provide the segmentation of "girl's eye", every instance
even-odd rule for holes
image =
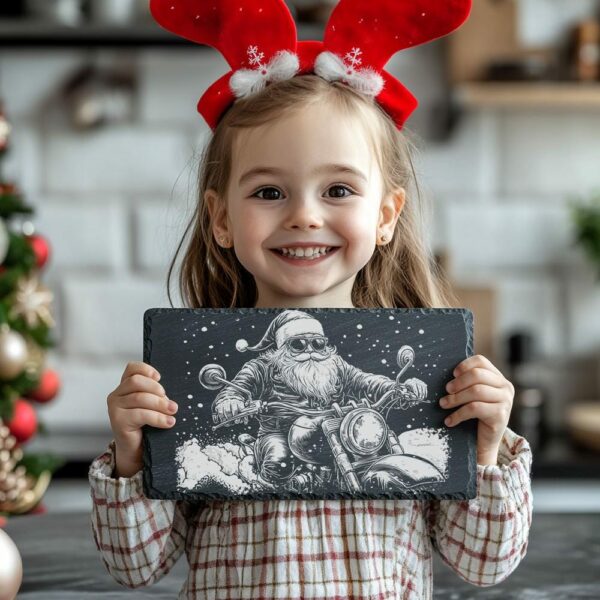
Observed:
[[[263,192],[267,191],[271,193],[274,192],[280,195],[280,191],[275,188],[271,187],[266,187],[259,190],[252,196],[257,197],[258,197],[265,200],[277,200],[281,198],[277,197],[262,197],[258,195]]]
[[[271,187],[266,187],[257,191],[252,197],[258,197],[265,200],[278,200],[282,198],[280,196],[276,197],[271,196],[267,197],[260,196],[259,194],[267,192],[269,194],[275,193],[276,194],[282,194],[278,189]],[[348,191],[350,196],[355,192],[346,186],[342,185],[334,185],[329,188],[329,190],[344,190]],[[341,195],[335,194],[330,197],[337,198],[345,198],[349,196],[345,195]]]
[[[340,190],[344,190],[349,191],[350,195],[354,194],[354,191],[347,187],[348,186],[340,185],[335,185],[328,189],[331,190],[336,189]],[[348,196],[342,195],[343,196],[338,195],[334,195],[333,197],[338,198],[345,198]]]

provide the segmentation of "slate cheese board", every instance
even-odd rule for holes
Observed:
[[[456,365],[473,354],[473,315],[467,308],[434,309],[277,309],[267,308],[207,309],[150,308],[144,314],[144,361],[159,370],[167,396],[178,403],[177,422],[170,430],[144,426],[144,492],[147,497],[201,502],[208,499],[234,500],[334,498],[465,499],[476,497],[476,420],[469,420],[449,429],[443,422],[448,412],[438,405]]]

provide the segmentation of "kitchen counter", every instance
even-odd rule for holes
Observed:
[[[436,556],[434,568],[434,598],[442,600],[482,600],[486,599],[519,600],[581,600],[599,600],[600,594],[600,514],[539,514],[534,516],[528,552],[516,571],[502,584],[485,588],[477,588],[463,581]],[[105,570],[93,541],[88,512],[70,512],[66,513],[16,517],[7,522],[6,530],[20,549],[24,566],[24,578],[18,600],[54,600],[116,598],[132,599],[155,598],[173,599],[183,583],[187,566],[184,558],[178,561],[171,573],[151,587],[128,590],[115,583]]]

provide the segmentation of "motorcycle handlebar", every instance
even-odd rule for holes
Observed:
[[[338,413],[332,408],[323,410],[300,407],[294,404],[285,402],[270,402],[269,406],[275,408],[282,408],[298,414],[313,416],[319,416],[334,415]],[[235,420],[260,413],[263,407],[263,402],[259,400],[255,400],[245,409],[213,426],[213,430]],[[396,387],[401,388],[402,394],[401,399],[406,399],[412,403],[416,398],[412,392],[409,392],[406,386],[401,384]],[[376,403],[371,407],[377,410],[392,391],[390,390]],[[355,408],[351,404],[339,407],[344,415]]]

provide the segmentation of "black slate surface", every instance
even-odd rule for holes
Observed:
[[[170,573],[153,586],[131,590],[119,586],[106,571],[93,541],[89,513],[65,513],[50,515],[16,517],[9,520],[5,530],[18,546],[24,564],[24,579],[17,600],[80,600],[161,598],[166,600],[175,598],[185,579],[188,567],[185,557],[181,558]],[[435,555],[434,560],[434,600],[598,600],[600,587],[600,514],[534,514],[527,554],[515,571],[502,583],[486,588],[477,588],[463,581]]]
[[[168,396],[179,404],[176,425],[170,429],[144,428],[144,491],[149,498],[200,500],[208,498],[224,499],[377,497],[466,499],[476,496],[476,421],[470,420],[450,429],[442,423],[447,413],[438,403],[456,365],[473,353],[473,315],[468,309],[301,309],[303,313],[320,323],[328,344],[321,352],[339,356],[344,365],[338,402],[347,411],[351,398],[359,403],[367,395],[370,407],[384,399],[390,386],[416,380],[426,385],[426,397],[402,407],[378,411],[397,438],[370,456],[350,452],[343,433],[343,416],[337,420],[336,438],[344,448],[342,459],[335,459],[330,445],[311,415],[309,425],[319,431],[309,439],[318,441],[307,462],[288,449],[294,442],[292,429],[302,435],[307,422],[305,416],[281,431],[287,453],[277,464],[301,474],[299,480],[328,469],[333,473],[324,483],[314,476],[303,488],[289,489],[288,479],[270,480],[271,488],[247,475],[249,458],[253,475],[262,457],[251,448],[244,454],[240,436],[261,439],[261,415],[250,415],[247,423],[216,427],[213,401],[226,391],[251,402],[262,401],[270,416],[277,401],[297,404],[296,396],[277,371],[279,362],[264,357],[277,349],[274,344],[259,351],[240,349],[240,339],[250,346],[256,346],[280,317],[298,315],[293,309],[247,309],[148,309],[144,316],[144,361],[156,367]],[[258,360],[267,367],[253,368],[251,379],[239,372]],[[207,376],[198,376],[209,366],[218,378],[206,386]],[[366,393],[382,378],[386,383],[375,394]],[[356,477],[354,484],[344,472],[349,463]],[[369,477],[369,467],[358,465],[359,460],[372,460]],[[362,415],[373,420],[373,415],[359,406]],[[330,410],[331,396],[324,408]]]

